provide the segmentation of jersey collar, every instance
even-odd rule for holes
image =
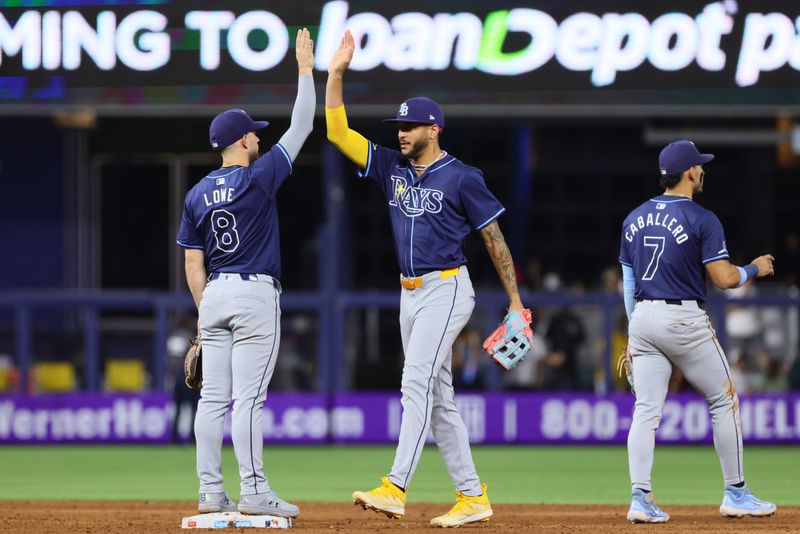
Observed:
[[[456,158],[448,153],[445,157],[433,163],[419,176],[417,176],[409,160],[406,160],[406,166],[415,183],[419,182],[430,174],[434,173],[453,162]]]
[[[238,165],[231,165],[233,166],[221,167],[212,171],[205,177],[210,178],[218,178],[222,177],[227,176],[246,167]]]
[[[454,160],[456,159],[449,153],[439,160],[435,162],[428,167],[425,172],[430,173],[437,171]]]
[[[693,199],[684,196],[674,195],[668,195],[662,194],[649,200],[652,202],[663,203],[686,202],[693,202]]]

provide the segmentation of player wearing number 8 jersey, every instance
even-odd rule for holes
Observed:
[[[292,164],[312,128],[316,100],[312,76],[313,46],[308,30],[302,29],[297,34],[296,51],[299,73],[298,92],[289,129],[269,151],[259,157],[257,130],[267,126],[267,122],[255,122],[241,109],[231,109],[216,115],[209,128],[211,147],[222,152],[222,166],[205,177],[187,193],[177,242],[185,248],[187,281],[199,311],[199,328],[203,349],[203,383],[195,423],[197,450],[197,471],[200,482],[199,512],[236,511],[237,505],[229,500],[223,486],[221,458],[224,418],[233,399],[232,439],[239,468],[241,488],[238,510],[243,513],[295,517],[300,509],[276,497],[264,475],[262,456],[263,438],[261,416],[267,390],[274,368],[280,340],[280,282],[281,272],[276,193],[292,171]]]
[[[623,222],[620,257],[625,290],[625,304],[629,320],[629,351],[632,368],[632,385],[636,395],[634,415],[628,438],[629,465],[633,497],[627,517],[632,522],[666,522],[670,517],[655,504],[650,479],[654,453],[655,433],[661,418],[673,365],[680,369],[690,384],[704,396],[712,416],[714,444],[721,463],[725,487],[720,513],[728,517],[772,515],[776,505],[756,499],[745,485],[738,398],[726,358],[704,309],[706,273],[720,290],[738,287],[757,277],[773,274],[773,256],[761,256],[745,267],[731,265],[721,223],[715,215],[694,202],[693,195],[702,192],[705,174],[702,165],[712,160],[714,155],[700,153],[691,141],[677,141],[662,149],[659,161],[664,194],[649,200],[632,211]]]

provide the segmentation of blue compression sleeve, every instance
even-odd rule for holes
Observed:
[[[635,292],[635,278],[633,270],[631,266],[622,265],[623,281],[623,290],[625,309],[629,322],[635,306],[635,300],[634,296]]]

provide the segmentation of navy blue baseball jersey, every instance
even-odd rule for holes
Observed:
[[[372,179],[381,186],[388,203],[397,257],[402,274],[407,277],[420,276],[429,272],[461,266],[467,263],[463,250],[463,241],[472,229],[481,230],[506,210],[487,188],[481,171],[465,164],[449,154],[430,165],[421,176],[417,176],[410,162],[400,152],[370,143],[367,166],[359,175]]]
[[[184,248],[204,249],[206,272],[263,273],[280,280],[281,272],[279,232],[277,210],[275,199],[276,192],[292,171],[291,161],[284,148],[277,144],[248,167],[235,166],[225,167],[213,171],[197,183],[186,195],[182,219],[176,242]]]
[[[633,268],[636,283],[635,298],[640,299],[664,299],[705,300],[706,293],[704,265],[710,262],[729,258],[722,226],[718,218],[710,211],[700,206],[689,198],[666,195],[660,195],[635,208],[626,218],[623,224],[619,259],[622,264]]]

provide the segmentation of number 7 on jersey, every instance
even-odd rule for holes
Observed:
[[[648,281],[653,279],[658,269],[660,259],[664,251],[666,241],[665,237],[651,236],[644,236],[644,246],[652,249],[652,256],[645,272],[642,278],[643,281]]]

